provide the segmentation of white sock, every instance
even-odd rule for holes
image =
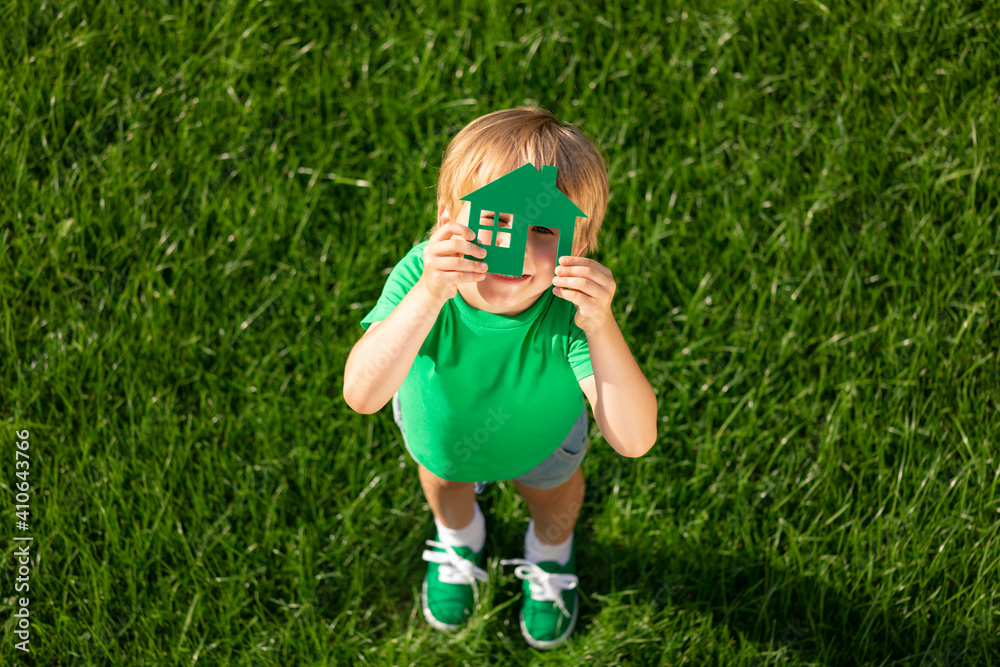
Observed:
[[[475,553],[481,551],[485,542],[486,534],[484,517],[479,507],[478,502],[474,502],[474,515],[472,521],[462,529],[451,529],[446,527],[435,518],[436,525],[440,542],[452,546],[470,547]]]
[[[525,537],[525,559],[535,563],[546,561],[556,561],[563,567],[570,561],[573,533],[561,544],[551,545],[541,542],[535,532],[535,522],[531,519]]]

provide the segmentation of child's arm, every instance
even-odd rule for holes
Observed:
[[[485,276],[486,264],[463,258],[463,255],[483,256],[482,248],[470,242],[476,237],[470,228],[453,221],[438,227],[424,249],[424,266],[422,276],[387,317],[376,325],[372,324],[352,349],[345,367],[343,394],[348,405],[358,413],[369,414],[379,411],[400,387],[444,304],[457,293],[458,283],[479,281]]]
[[[553,293],[573,303],[578,309],[574,322],[586,333],[594,375],[581,380],[580,386],[589,399],[602,435],[615,450],[627,457],[640,457],[652,449],[657,437],[657,403],[654,391],[635,361],[611,312],[610,306],[616,287],[611,271],[590,258],[563,256],[557,268]]]

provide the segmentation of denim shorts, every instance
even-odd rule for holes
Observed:
[[[549,457],[529,471],[512,479],[533,488],[550,489],[560,486],[571,478],[583,460],[589,447],[588,413],[585,406],[583,411],[564,440]],[[412,458],[414,457],[408,446],[402,424],[402,414],[398,392],[393,396],[392,403],[394,419],[403,437],[404,445]],[[488,482],[475,482],[475,492],[480,495]]]

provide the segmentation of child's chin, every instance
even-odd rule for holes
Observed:
[[[480,296],[488,303],[495,306],[512,306],[517,305],[532,297],[523,290],[523,285],[517,285],[492,287],[481,284],[477,286]],[[536,298],[541,294],[537,294],[533,296]]]
[[[503,291],[479,285],[478,290],[479,294],[484,300],[492,305],[507,305],[510,300],[510,295],[503,292]]]

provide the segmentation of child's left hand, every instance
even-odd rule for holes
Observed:
[[[616,290],[616,283],[610,270],[592,259],[575,256],[561,256],[556,271],[556,275],[553,279],[553,294],[573,303],[578,308],[574,321],[585,333],[592,333],[614,321],[611,309],[611,302]]]

